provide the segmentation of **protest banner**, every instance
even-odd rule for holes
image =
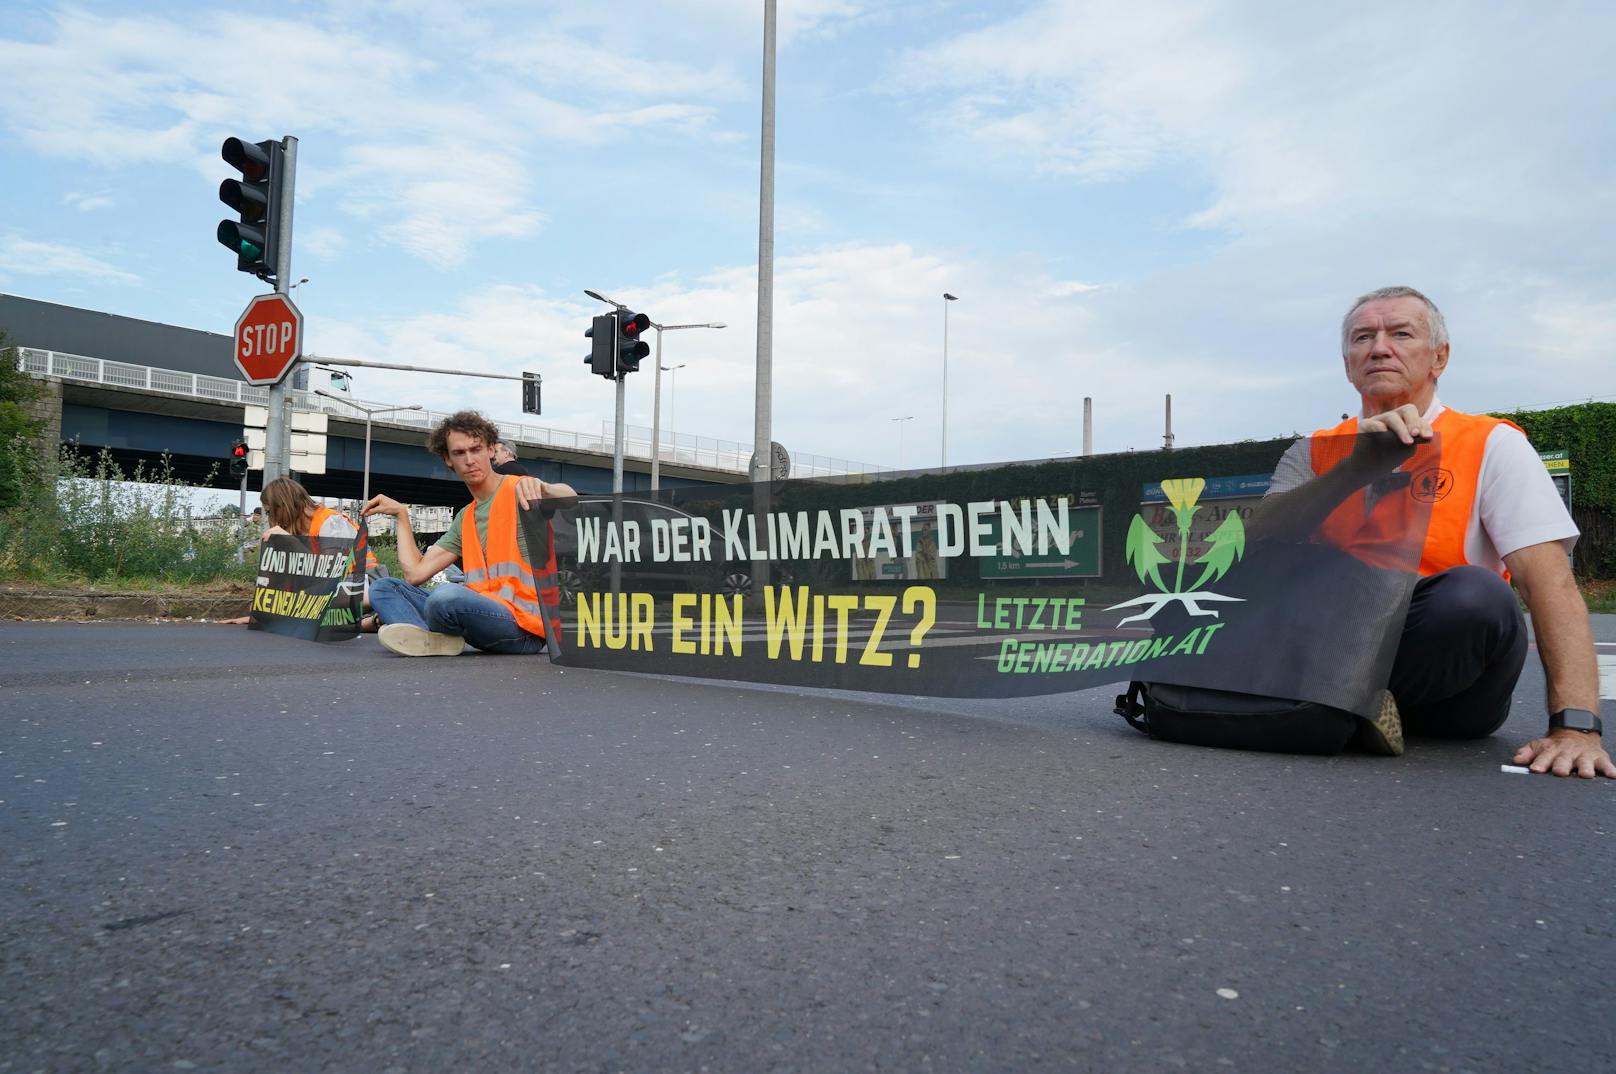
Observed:
[[[556,567],[549,593],[552,661],[572,666],[934,696],[1014,696],[1079,690],[1130,679],[1180,683],[1315,702],[1368,715],[1385,683],[1417,569],[1429,509],[1406,480],[1374,505],[1360,496],[1337,507],[1325,526],[1268,526],[1282,538],[1248,542],[1242,511],[1219,511],[1217,525],[1205,525],[1204,476],[1171,477],[1173,454],[1159,453],[1172,532],[1162,536],[1141,515],[1138,484],[1106,477],[1117,456],[850,478],[675,489],[623,497],[586,497],[547,520],[537,511],[526,514],[530,544],[555,549]],[[1100,542],[1100,525],[1126,518],[1124,540]],[[1432,442],[1404,466],[1433,467],[1440,448]]]
[[[365,566],[368,550],[367,534],[362,522],[355,538],[311,538],[277,534],[263,538],[258,550],[258,573],[248,623],[250,628],[312,641],[327,642],[347,640],[358,636],[365,589]]]

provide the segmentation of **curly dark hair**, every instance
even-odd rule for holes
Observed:
[[[447,436],[451,432],[456,432],[481,440],[490,451],[501,436],[496,426],[479,412],[474,410],[462,410],[448,417],[432,430],[428,440],[428,448],[447,464],[448,458]]]

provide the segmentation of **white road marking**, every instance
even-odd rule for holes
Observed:
[[[1600,677],[1600,695],[1602,699],[1616,699],[1616,655],[1608,655],[1601,653],[1598,657]]]

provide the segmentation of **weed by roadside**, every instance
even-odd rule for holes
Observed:
[[[56,585],[91,584],[143,587],[250,579],[252,567],[240,561],[241,535],[229,529],[206,529],[190,524],[184,509],[191,488],[175,477],[166,459],[151,472],[140,466],[126,475],[106,451],[92,459],[70,446],[64,447],[53,468],[17,503],[0,515],[0,579]]]

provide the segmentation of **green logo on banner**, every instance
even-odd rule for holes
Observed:
[[[1201,606],[1208,602],[1241,602],[1241,598],[1200,591],[1203,586],[1221,579],[1245,551],[1245,530],[1238,513],[1232,510],[1208,538],[1209,548],[1194,562],[1202,571],[1187,589],[1184,584],[1188,541],[1199,498],[1207,483],[1201,478],[1166,480],[1160,484],[1170,503],[1179,536],[1176,558],[1163,553],[1159,546],[1162,541],[1139,514],[1133,516],[1125,546],[1126,560],[1133,566],[1141,582],[1150,581],[1158,591],[1112,606],[1111,610],[1134,607],[1145,609],[1118,622],[1117,626],[1151,618],[1168,605],[1179,602],[1190,615],[1219,617],[1218,610]],[[1177,561],[1171,589],[1161,575],[1161,566]]]

